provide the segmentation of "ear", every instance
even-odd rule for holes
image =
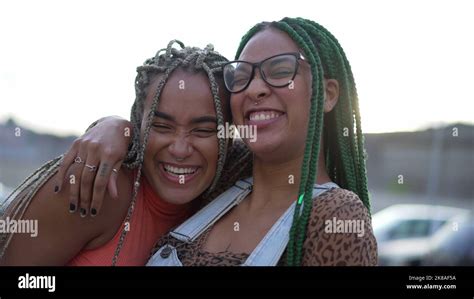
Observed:
[[[324,79],[325,94],[324,111],[326,113],[330,112],[336,105],[338,101],[339,95],[339,84],[337,80],[335,79]]]

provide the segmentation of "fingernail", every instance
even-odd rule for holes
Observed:
[[[91,216],[96,216],[97,212],[95,208],[92,208],[90,214],[91,212]]]
[[[57,193],[59,190],[59,186],[56,185],[54,188],[54,192]]]
[[[82,217],[86,217],[87,213],[86,209],[82,208],[80,210],[80,216]]]
[[[69,208],[69,212],[74,213],[76,210],[76,205],[72,203],[71,203]]]

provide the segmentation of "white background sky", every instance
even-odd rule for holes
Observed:
[[[474,2],[469,0],[435,1],[408,0],[385,1],[319,1],[311,0],[265,1],[261,0],[207,1],[85,1],[0,1],[0,121],[12,116],[23,125],[40,132],[52,132],[58,134],[80,134],[93,121],[102,116],[115,114],[127,118],[134,99],[134,80],[136,67],[175,37],[188,45],[203,47],[208,43],[213,43],[216,49],[227,57],[232,58],[242,35],[256,22],[278,20],[285,16],[299,16],[315,20],[330,30],[340,41],[352,66],[359,94],[364,132],[381,132],[419,129],[444,123],[474,121]]]

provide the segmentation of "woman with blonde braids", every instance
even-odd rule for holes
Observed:
[[[56,183],[63,178],[57,172],[60,163],[69,163],[60,157],[46,164],[23,183],[7,198],[8,206],[1,218],[38,221],[38,234],[35,238],[27,234],[2,234],[0,241],[0,265],[144,265],[153,246],[159,237],[191,215],[199,204],[199,200],[194,200],[212,192],[217,186],[226,158],[228,140],[216,136],[216,127],[230,120],[228,95],[223,84],[221,66],[226,60],[209,45],[204,49],[185,47],[180,41],[171,41],[167,48],[160,51],[138,68],[135,84],[136,98],[131,111],[131,125],[133,129],[132,151],[126,168],[112,170],[111,164],[94,160],[94,156],[87,152],[81,152],[73,158],[72,167],[60,191]],[[105,199],[102,217],[84,217],[90,212],[81,206],[80,213],[70,214],[66,212],[71,193],[79,197],[80,180],[85,181],[95,176],[102,177],[113,172],[117,179],[117,200]],[[99,212],[92,207],[90,214],[94,216]],[[85,170],[82,174],[75,172],[74,168]],[[77,210],[75,206],[68,205],[71,211]],[[182,49],[175,49],[176,44]],[[186,88],[181,88],[183,82]]]
[[[300,18],[285,18],[277,22],[256,24],[243,38],[236,55],[236,61],[226,63],[223,68],[224,81],[231,94],[231,109],[235,125],[257,126],[257,141],[252,143],[247,137],[242,139],[253,154],[252,177],[238,182],[189,219],[160,240],[156,245],[148,265],[197,265],[201,266],[226,265],[303,265],[307,266],[326,265],[375,265],[377,261],[377,245],[372,231],[363,142],[357,94],[351,68],[343,50],[334,36],[322,26],[312,21]],[[122,142],[118,148],[126,148]],[[99,129],[104,133],[106,126]]]

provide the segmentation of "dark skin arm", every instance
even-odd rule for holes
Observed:
[[[64,265],[75,256],[82,248],[90,249],[99,247],[111,239],[121,225],[127,210],[128,202],[121,197],[119,201],[113,200],[107,195],[104,201],[105,210],[104,217],[90,218],[83,218],[77,213],[72,214],[65,212],[69,204],[70,184],[65,179],[62,192],[54,193],[54,186],[58,173],[43,186],[33,198],[22,219],[37,220],[37,236],[33,237],[28,233],[18,233],[14,234],[9,246],[0,262],[0,265],[32,265],[36,266],[45,265],[51,266],[58,265]],[[124,175],[120,174],[120,182],[128,189],[127,180]]]

